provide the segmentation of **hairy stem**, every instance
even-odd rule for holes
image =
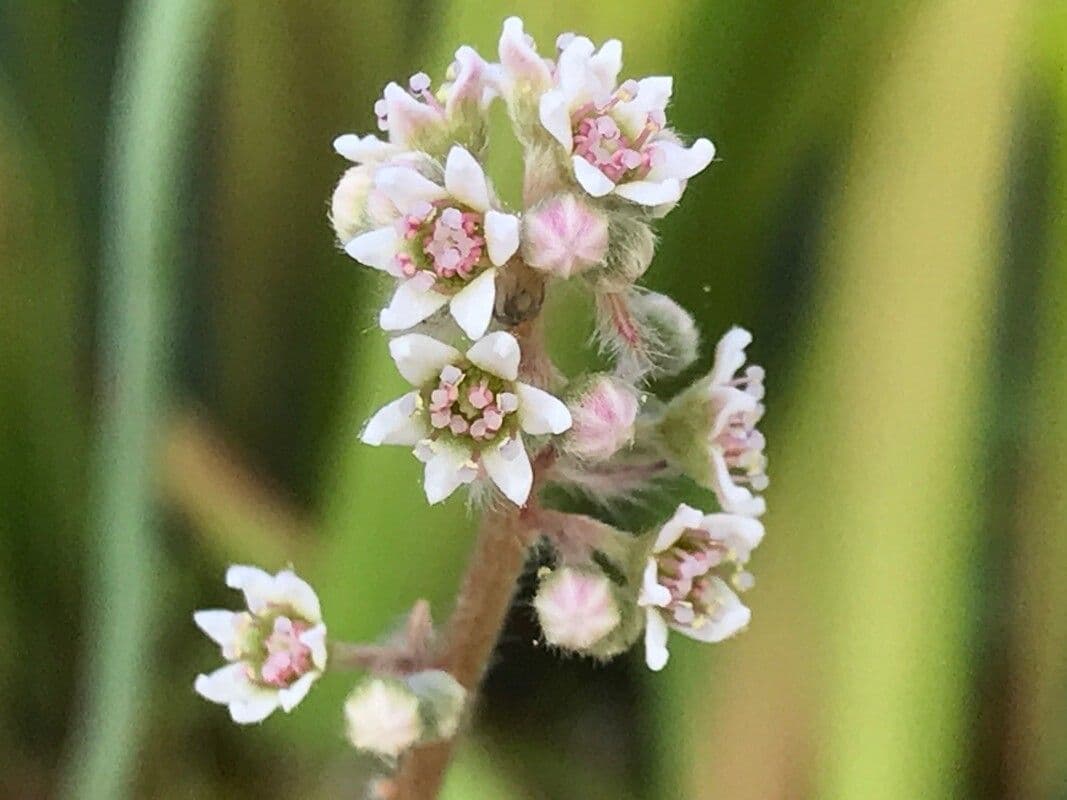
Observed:
[[[433,666],[449,672],[474,696],[493,652],[513,596],[516,582],[522,571],[532,529],[522,509],[508,508],[487,513],[458,596],[455,608],[448,624],[443,647]],[[415,748],[404,758],[388,795],[393,800],[431,800],[439,793],[454,747],[455,739]]]

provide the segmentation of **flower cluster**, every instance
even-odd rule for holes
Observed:
[[[518,18],[505,20],[494,64],[465,45],[437,87],[425,72],[386,87],[374,110],[381,135],[342,134],[333,143],[350,163],[334,190],[329,215],[339,246],[351,259],[387,275],[390,294],[377,316],[396,369],[411,389],[373,414],[360,434],[364,444],[406,446],[422,464],[426,501],[438,503],[463,489],[545,559],[533,604],[548,646],[600,659],[614,657],[644,637],[647,666],[656,671],[666,666],[668,630],[702,642],[721,642],[747,626],[751,613],[738,596],[755,582],[746,566],[763,533],[765,474],[762,368],[745,365],[751,334],[734,327],[718,343],[710,371],[667,399],[654,396],[659,378],[678,378],[699,360],[699,332],[691,315],[676,301],[637,284],[655,258],[655,222],[678,205],[689,181],[712,163],[716,151],[709,139],[684,140],[667,122],[672,78],[624,76],[621,43],[564,33],[551,56],[540,53]],[[260,721],[278,706],[290,711],[327,666],[325,631],[314,591],[288,571],[274,575],[235,566],[227,583],[246,592],[247,612],[199,611],[195,621],[220,645],[230,665],[197,680],[196,689],[208,699],[227,704],[237,722]],[[366,667],[369,673],[344,705],[348,737],[354,746],[392,762],[414,744],[452,737],[471,689],[438,668],[429,617],[417,607],[401,644],[357,646],[331,642],[330,664]],[[490,105],[503,102],[524,155],[522,207],[508,207],[485,172]],[[708,514],[682,503],[670,519],[652,531],[629,531],[619,524],[625,507],[684,474],[717,500],[719,510]],[[564,376],[544,345],[549,326],[596,338],[610,365],[601,372]],[[589,294],[592,319],[544,320],[545,297],[564,280]],[[591,517],[558,507],[568,493],[585,495],[599,511]],[[485,559],[471,566],[469,578],[496,562]],[[493,575],[492,584],[510,592],[510,582]],[[545,485],[565,490],[542,498]],[[469,624],[494,617],[472,613]]]

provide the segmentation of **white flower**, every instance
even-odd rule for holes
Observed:
[[[394,759],[420,740],[424,732],[424,726],[419,707],[419,699],[413,690],[398,680],[379,678],[372,678],[359,685],[350,695],[344,705],[347,737],[355,748],[386,758]]]
[[[560,38],[561,51],[555,66],[553,87],[539,98],[539,122],[568,153],[576,181],[594,198],[613,194],[646,207],[668,206],[680,200],[685,181],[705,169],[714,158],[715,147],[703,137],[687,148],[666,127],[665,110],[673,89],[671,77],[653,77],[617,84],[622,62],[622,46],[618,40],[608,40],[598,50],[586,36],[566,36]]]
[[[519,247],[519,218],[492,208],[490,190],[483,169],[470,153],[457,145],[450,150],[445,166],[443,186],[433,182],[409,164],[381,166],[375,173],[374,184],[394,205],[398,213],[392,223],[356,237],[346,244],[346,253],[364,264],[389,272],[400,280],[399,286],[388,307],[381,312],[380,323],[385,330],[405,330],[425,320],[446,305],[464,332],[473,340],[485,333],[490,321],[495,300],[496,267],[505,264]]]
[[[524,505],[532,487],[532,469],[521,434],[537,436],[562,433],[571,427],[571,414],[562,402],[545,391],[517,380],[520,357],[518,341],[507,332],[494,332],[477,341],[465,353],[423,334],[406,334],[390,341],[390,351],[400,373],[416,389],[379,410],[367,423],[361,439],[371,445],[389,444],[415,446],[415,454],[425,463],[425,491],[429,503],[443,501],[459,487],[485,474],[515,505]]]
[[[736,327],[727,332],[717,345],[714,365],[710,373],[674,398],[658,424],[661,442],[675,463],[697,481],[714,491],[723,510],[731,513],[759,516],[765,512],[765,500],[757,494],[767,488],[765,437],[755,428],[763,416],[764,370],[757,366],[749,366],[742,377],[735,376],[746,360],[745,349],[752,341],[751,333]]]
[[[373,135],[344,134],[335,140],[334,147],[339,153],[357,164],[381,162],[406,151],[422,151],[438,156],[453,142],[468,142],[475,145],[484,135],[485,111],[496,92],[493,70],[472,48],[465,46],[458,49],[444,81],[437,91],[432,91],[430,78],[423,72],[410,77],[408,90],[393,82],[389,83],[375,106],[379,129],[388,132],[388,142]]]
[[[713,572],[719,567],[740,591],[751,586],[751,576],[741,569],[762,539],[765,530],[759,520],[745,516],[729,514],[706,514],[683,503],[659,532],[646,565],[638,603],[646,608],[645,648],[647,665],[654,671],[662,670],[668,659],[666,644],[669,628],[702,642],[719,642],[734,635],[749,624],[751,613],[724,578]]]
[[[319,600],[311,587],[288,569],[273,576],[256,567],[232,565],[226,573],[226,585],[244,592],[248,611],[205,610],[194,613],[194,621],[220,648],[227,665],[207,675],[201,674],[195,680],[195,690],[209,701],[228,706],[233,721],[244,724],[262,721],[280,706],[287,713],[302,700],[327,665],[326,628],[322,622]]]

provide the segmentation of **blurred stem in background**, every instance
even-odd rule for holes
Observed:
[[[88,631],[89,655],[85,677],[85,718],[75,727],[64,795],[82,800],[113,800],[129,793],[152,686],[154,589],[161,564],[156,533],[154,492],[161,428],[167,406],[165,387],[168,370],[174,271],[182,256],[183,208],[179,189],[188,173],[186,160],[214,3],[209,0],[142,0],[131,5],[113,102],[108,187],[101,334],[104,357],[99,389],[103,399],[95,463],[96,507],[93,516],[94,569],[90,577]]]

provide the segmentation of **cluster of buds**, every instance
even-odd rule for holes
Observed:
[[[470,501],[515,518],[547,557],[533,604],[548,646],[605,660],[629,648],[644,634],[648,667],[664,668],[668,630],[705,642],[719,642],[745,628],[751,615],[738,596],[754,583],[744,566],[763,535],[764,439],[756,427],[763,415],[763,370],[744,363],[751,335],[735,327],[719,342],[710,372],[670,399],[655,398],[653,380],[680,375],[698,361],[699,333],[691,315],[671,298],[637,285],[655,257],[655,222],[678,205],[689,181],[712,163],[716,149],[707,138],[686,142],[668,124],[667,107],[674,87],[670,77],[623,78],[621,44],[568,33],[559,37],[552,57],[540,53],[518,18],[505,20],[495,64],[463,46],[439,87],[424,72],[388,86],[374,110],[383,136],[344,134],[333,148],[351,162],[333,193],[330,218],[340,248],[355,261],[386,274],[394,288],[378,319],[397,369],[412,389],[375,412],[360,434],[363,443],[407,447],[424,466],[425,499],[436,504],[463,489]],[[326,666],[325,633],[313,592],[289,573],[238,572],[230,583],[247,591],[249,612],[201,612],[196,621],[219,643],[232,666],[197,681],[198,691],[228,705],[237,721],[259,720],[277,706],[290,710]],[[372,673],[350,697],[344,708],[349,738],[356,747],[392,760],[414,744],[454,734],[467,692],[448,675],[409,658],[404,669]],[[544,296],[563,281],[576,281],[596,309],[596,336],[612,365],[601,373],[565,376],[555,366],[542,340]],[[683,504],[660,529],[628,532],[602,519],[682,473],[713,493],[721,509],[707,514]],[[507,208],[484,170],[489,108],[503,102],[525,157],[522,207]],[[548,507],[539,490],[552,485],[587,495],[604,513],[591,518]]]

